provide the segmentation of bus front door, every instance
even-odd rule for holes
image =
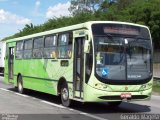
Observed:
[[[83,76],[84,70],[84,54],[83,50],[84,44],[84,37],[79,37],[81,38],[77,38],[75,39],[74,50],[74,65],[73,72],[74,74],[73,79],[74,77],[73,84],[74,92],[73,94],[74,98],[83,99],[83,80],[84,76],[83,78],[84,74]]]
[[[9,77],[8,75],[9,79],[9,82],[12,82],[13,78],[13,73],[14,59],[14,47],[9,47],[9,54],[8,65],[8,69]]]

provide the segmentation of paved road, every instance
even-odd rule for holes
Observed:
[[[51,95],[45,94],[39,92],[31,91],[28,90],[24,95],[22,95],[16,92],[16,88],[15,90],[12,85],[7,85],[3,83],[3,77],[0,77],[0,119],[6,120],[5,119],[6,117],[13,118],[18,118],[18,120],[25,120],[31,119],[38,120],[48,120],[52,119],[59,120],[63,119],[74,120],[92,120],[96,119],[103,120],[119,120],[119,119],[123,120],[132,119],[130,118],[137,120],[146,118],[146,120],[149,120],[149,116],[155,119],[160,119],[160,108],[159,101],[160,103],[160,98],[159,96],[155,96],[153,95],[150,101],[145,101],[130,103],[123,103],[118,107],[112,107],[108,105],[106,104],[108,103],[92,103],[82,104],[76,101],[74,107],[70,108],[67,108],[62,106],[59,98]]]

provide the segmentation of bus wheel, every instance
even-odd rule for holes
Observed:
[[[115,101],[113,102],[109,102],[107,103],[111,106],[118,106],[123,102],[121,101]]]
[[[20,75],[18,78],[18,85],[17,83],[18,88],[18,92],[22,94],[24,93],[23,82],[22,81],[22,77]]]
[[[61,99],[62,105],[67,107],[70,106],[71,102],[71,100],[69,98],[69,92],[68,88],[66,84],[63,84],[61,88]]]

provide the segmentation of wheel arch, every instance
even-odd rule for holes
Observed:
[[[61,91],[61,88],[63,84],[66,84],[68,88],[68,85],[66,79],[63,77],[62,77],[58,80],[57,89],[57,95],[60,95]]]

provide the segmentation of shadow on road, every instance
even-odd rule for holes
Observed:
[[[135,113],[146,112],[150,112],[151,110],[150,111],[150,106],[145,105],[141,105],[133,103],[129,103],[123,102],[120,106],[116,107],[110,106],[106,103],[83,103],[74,101],[74,105],[70,108],[74,108],[73,109],[88,113],[95,114],[104,114],[121,113]],[[60,97],[54,96],[52,95],[39,92],[30,90],[26,90],[25,93],[26,95],[30,96],[43,100],[57,104],[61,104]],[[14,88],[10,88],[9,90],[17,92],[18,91]]]

